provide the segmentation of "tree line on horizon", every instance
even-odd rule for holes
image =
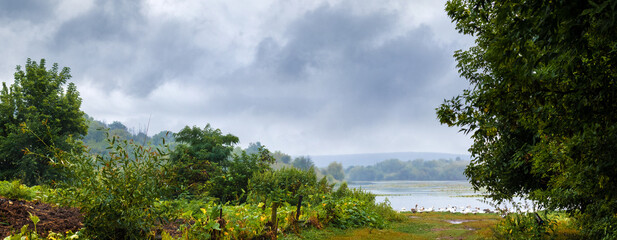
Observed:
[[[461,160],[442,159],[426,161],[422,159],[403,161],[397,159],[390,159],[368,166],[350,166],[345,171],[348,180],[353,181],[382,181],[405,180],[467,180],[464,171],[469,162]]]

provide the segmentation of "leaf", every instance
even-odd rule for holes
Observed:
[[[33,222],[35,226],[36,226],[39,221],[40,221],[39,217],[29,212],[28,212],[30,216],[30,218]]]

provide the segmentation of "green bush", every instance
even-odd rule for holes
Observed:
[[[575,214],[577,221],[576,221],[583,234],[591,239],[617,239],[617,215],[615,211],[617,205],[617,201],[609,201],[605,200],[603,201],[599,201],[586,207],[585,215],[580,213]]]
[[[227,167],[225,169],[219,168],[212,173],[213,177],[208,182],[206,189],[208,191],[208,195],[217,198],[224,203],[231,202],[229,203],[240,204],[246,201],[246,194],[250,178],[255,174],[265,172],[270,170],[270,164],[274,163],[274,158],[272,158],[270,152],[262,146],[261,146],[256,154],[248,154],[243,151],[240,155],[234,154],[232,160],[227,163]]]
[[[339,187],[333,194],[334,197],[340,198],[347,197],[351,197],[367,203],[370,205],[375,205],[375,194],[370,193],[370,192],[360,189],[352,188],[354,189],[349,189],[347,183],[343,181]]]
[[[165,171],[163,165],[166,156],[163,151],[142,146],[131,141],[116,141],[117,137],[113,136],[109,141],[110,145],[110,153],[105,156],[72,155],[59,152],[58,156],[69,171],[70,180],[66,182],[65,190],[57,192],[60,198],[65,198],[80,206],[84,216],[85,234],[97,239],[143,239],[147,237],[155,224],[164,213],[159,211],[155,206],[165,190],[165,186],[161,185],[160,179],[164,179]]]
[[[221,210],[221,206],[217,206],[210,209],[210,213],[204,208],[200,208],[201,214],[194,215],[192,211],[187,212],[183,214],[185,218],[189,220],[189,222],[193,222],[193,224],[186,224],[181,227],[182,237],[188,239],[218,239],[222,233],[221,223],[225,223],[219,215],[219,211]]]
[[[212,178],[224,174],[232,157],[233,145],[240,141],[237,137],[230,134],[224,135],[220,129],[214,129],[208,124],[202,129],[195,126],[191,128],[187,126],[173,136],[179,145],[175,149],[170,155],[170,171],[174,175],[167,179],[172,187],[169,197],[176,198],[198,198],[206,192],[209,183]]]
[[[376,211],[374,203],[367,202],[351,197],[347,196],[339,199],[333,198],[328,198],[321,203],[325,212],[322,214],[322,222],[326,224],[330,224],[338,228],[344,229],[351,228],[362,227],[383,228],[387,225],[385,219]]]
[[[36,196],[36,191],[22,184],[21,184],[19,180],[14,180],[10,182],[6,181],[0,181],[0,195],[10,199],[31,200]]]
[[[544,212],[541,223],[538,222],[535,213],[513,213],[509,214],[500,222],[496,225],[494,234],[496,239],[552,239],[556,236],[555,233],[556,222],[549,219],[548,215]]]
[[[332,186],[324,179],[318,182],[314,170],[303,171],[296,168],[291,168],[285,167],[280,169],[255,174],[250,180],[248,189],[250,193],[248,197],[249,202],[257,203],[262,202],[266,203],[271,202],[286,202],[292,205],[296,205],[300,195],[304,196],[306,200],[312,204],[318,204],[321,200],[316,196],[330,193]]]

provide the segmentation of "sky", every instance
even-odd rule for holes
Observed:
[[[53,63],[71,68],[71,82],[75,83],[82,99],[82,110],[93,118],[109,123],[119,121],[136,131],[146,131],[152,135],[164,130],[176,132],[186,126],[204,127],[208,124],[240,138],[240,147],[259,141],[272,151],[278,150],[293,155],[316,155],[396,152],[423,152],[466,153],[472,142],[468,136],[439,123],[434,110],[446,99],[450,99],[469,87],[469,83],[458,75],[453,54],[455,50],[469,48],[473,43],[473,38],[458,34],[444,10],[445,1],[429,0],[371,0],[363,1],[329,0],[255,0],[251,1],[169,0],[22,0],[0,2],[0,82],[12,83],[16,65],[25,65],[27,57],[37,62],[44,58],[50,68]]]

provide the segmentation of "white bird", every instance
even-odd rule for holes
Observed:
[[[463,214],[468,214],[472,212],[470,207],[469,206],[464,209],[462,211]]]
[[[477,214],[479,212],[479,208],[475,207],[477,208],[475,208],[470,211],[474,214]]]

